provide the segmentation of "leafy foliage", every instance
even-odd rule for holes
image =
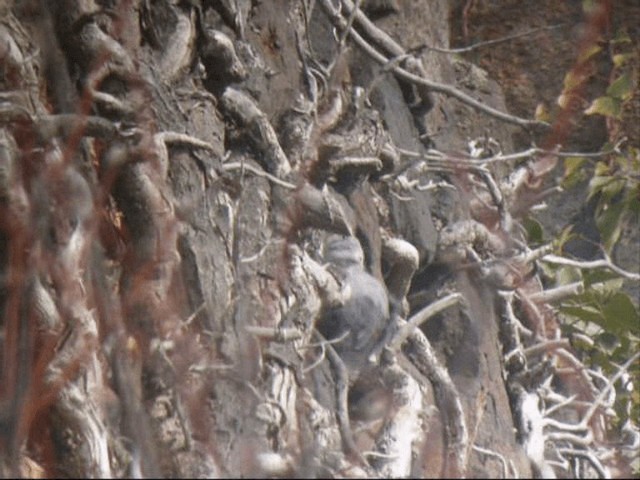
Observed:
[[[602,251],[608,256],[613,252],[627,226],[638,223],[640,212],[640,148],[620,138],[616,127],[625,111],[639,94],[638,79],[638,52],[634,50],[629,36],[622,30],[608,43],[612,53],[613,73],[605,94],[594,99],[583,112],[588,115],[598,115],[606,117],[610,140],[602,148],[603,155],[598,158],[583,156],[568,157],[564,161],[563,188],[570,189],[587,182],[587,200],[595,202],[594,219],[600,235]],[[551,274],[559,286],[578,281],[584,285],[583,293],[573,296],[560,305],[559,310],[565,320],[564,328],[567,335],[583,334],[594,342],[576,342],[574,346],[584,354],[585,365],[614,375],[618,367],[640,349],[640,308],[623,288],[623,278],[608,269],[592,269],[562,266],[554,268],[546,267],[546,273]],[[637,422],[640,415],[640,394],[638,390],[640,377],[640,365],[636,364],[628,371],[632,380],[619,382],[615,407],[620,419],[620,425],[629,420]],[[555,240],[559,250],[571,236],[571,226]],[[578,80],[568,77],[565,81],[565,89]],[[598,46],[586,51],[593,55],[602,49]]]

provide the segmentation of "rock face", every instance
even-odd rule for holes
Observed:
[[[2,45],[0,136],[0,304],[4,313],[0,327],[4,386],[0,395],[0,474],[34,476],[480,476],[530,475],[532,460],[514,434],[513,389],[505,383],[501,338],[505,302],[496,291],[542,287],[509,263],[504,274],[494,274],[521,245],[520,233],[488,180],[504,181],[514,166],[504,163],[474,170],[473,161],[493,153],[468,154],[473,138],[509,152],[515,127],[441,93],[450,91],[406,79],[412,76],[455,88],[454,97],[475,99],[497,111],[506,111],[501,89],[481,68],[423,46],[449,47],[447,0],[365,1],[359,13],[351,1],[140,1],[60,0],[53,5],[31,0],[0,3]],[[455,290],[448,309],[422,327],[408,329],[406,320]],[[58,247],[64,232],[73,248]]]

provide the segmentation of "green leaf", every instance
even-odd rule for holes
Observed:
[[[599,324],[602,322],[603,318],[602,314],[600,310],[594,307],[586,305],[564,305],[560,307],[560,311],[568,315],[570,315],[586,322]]]
[[[584,112],[585,114],[590,115],[598,114],[600,115],[617,118],[621,111],[621,103],[619,99],[607,96],[603,96],[595,99],[592,103]]]
[[[522,221],[527,234],[528,244],[531,245],[541,244],[544,239],[543,227],[537,220],[531,217],[527,216]]]
[[[620,154],[616,154],[611,157],[615,166],[614,169],[616,171],[620,170],[625,171],[631,168],[631,164],[633,163],[630,158],[628,158],[624,155]]]
[[[577,170],[579,170],[581,166],[588,160],[584,157],[568,157],[564,159],[565,175],[566,176],[573,174]]]
[[[565,188],[571,188],[581,181],[585,179],[586,175],[582,167],[587,160],[585,157],[567,157],[564,161],[564,176],[562,182],[562,186]]]
[[[555,273],[557,269],[557,266],[551,263],[544,262],[540,262],[538,265],[539,270],[541,271],[544,278],[551,280],[555,279]]]
[[[596,336],[596,343],[598,346],[609,354],[610,354],[620,345],[620,341],[618,336],[610,332],[606,331]]]
[[[624,28],[621,28],[616,31],[616,33],[615,37],[611,40],[610,41],[611,44],[616,44],[631,43],[632,41],[628,33]]]
[[[601,189],[601,201],[609,202],[614,199],[617,195],[621,193],[626,185],[626,179],[619,177],[612,177],[612,180],[604,184]]]
[[[596,224],[600,233],[603,245],[606,252],[610,253],[613,247],[618,240],[622,230],[623,224],[623,216],[627,210],[622,202],[617,202],[617,203],[605,206],[596,216]]]
[[[597,283],[592,284],[591,289],[585,291],[584,296],[586,298],[593,303],[598,305],[607,302],[611,296],[617,293],[623,287],[623,280],[618,275],[617,277]]]
[[[622,360],[622,363],[630,357],[630,352],[634,352],[637,350],[637,346],[630,341],[630,337],[634,336],[630,334],[631,335],[623,335],[618,337],[620,341],[619,345],[614,353],[616,361]]]
[[[583,0],[582,3],[582,8],[584,13],[588,15],[594,12],[598,6],[598,2],[595,0]]]
[[[563,95],[566,95],[568,91],[570,91],[581,85],[588,77],[588,74],[581,70],[574,69],[566,73],[563,82]]]
[[[630,72],[626,72],[617,79],[612,83],[608,87],[606,92],[608,96],[617,99],[625,99],[629,98],[632,94],[633,90],[633,80],[632,76]]]
[[[572,233],[573,225],[569,225],[564,228],[558,237],[556,241],[556,248],[560,251],[557,253],[561,253],[565,243],[575,237],[575,234]]]
[[[631,53],[626,53],[624,54],[615,54],[612,59],[615,67],[620,67],[622,66],[635,57],[635,54]]]
[[[624,203],[626,204],[630,214],[635,219],[636,223],[640,220],[640,184],[636,184],[633,188],[628,188],[625,194]]]
[[[610,168],[607,162],[602,161],[598,161],[596,165],[594,173],[595,176],[603,176],[609,174]],[[608,147],[607,145],[605,148]]]
[[[619,278],[618,274],[607,269],[593,269],[591,270],[584,270],[583,272],[584,284],[586,290],[592,285],[600,283]]]
[[[561,266],[556,273],[556,280],[559,285],[567,285],[582,280],[582,274],[580,269],[576,267],[570,266]]]
[[[595,175],[589,183],[588,191],[589,190],[587,199],[591,199],[594,196],[601,192],[607,185],[615,180],[615,177],[610,176],[606,175]]]
[[[578,64],[586,61],[601,51],[602,49],[597,43],[593,43],[583,50],[580,54],[577,60]]]
[[[608,331],[624,333],[630,332],[636,334],[640,334],[640,316],[635,306],[627,294],[618,291],[604,306],[603,310],[604,319],[605,323],[601,325]]]

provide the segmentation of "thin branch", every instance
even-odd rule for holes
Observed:
[[[545,26],[536,28],[522,32],[495,39],[479,42],[465,47],[450,49],[438,47],[432,47],[425,44],[412,48],[411,51],[419,51],[424,49],[447,54],[456,54],[469,52],[480,48],[513,40],[538,33],[544,31],[557,29],[564,26],[564,24],[556,24],[558,25]]]
[[[552,427],[558,430],[568,432],[584,432],[588,430],[588,426],[580,424],[571,424],[563,422],[550,418],[545,418],[542,424],[546,427]]]
[[[564,441],[572,443],[578,445],[586,447],[590,445],[593,441],[593,433],[589,429],[585,436],[581,436],[566,432],[551,432],[545,435],[546,440],[557,442]]]
[[[564,399],[560,402],[550,407],[543,412],[543,415],[546,417],[566,406],[572,405],[577,397],[577,395],[573,395]],[[549,401],[550,397],[545,397],[545,401]]]
[[[550,340],[541,342],[534,345],[525,349],[523,352],[527,357],[542,353],[547,353],[552,350],[570,347],[570,343],[568,339],[564,339]]]
[[[526,119],[508,114],[488,106],[454,87],[450,85],[428,80],[422,77],[412,73],[398,66],[392,66],[391,69],[399,78],[408,82],[426,87],[435,92],[450,96],[475,109],[500,120],[523,127],[550,127],[547,122]],[[371,47],[357,32],[353,31],[349,33],[357,45],[359,46],[378,63],[385,65],[389,64],[389,59]]]
[[[336,415],[344,446],[347,451],[360,461],[363,467],[369,465],[358,449],[356,445],[350,423],[348,409],[348,396],[349,378],[348,371],[344,363],[333,347],[328,342],[324,344],[326,348],[325,352],[335,377],[336,411]],[[315,335],[322,342],[327,340],[316,330]]]
[[[398,349],[415,329],[430,318],[447,308],[454,305],[464,299],[460,293],[452,293],[428,305],[410,318],[401,328],[396,334],[390,343],[390,348],[394,350]]]
[[[289,328],[267,327],[248,325],[244,327],[246,331],[251,334],[261,338],[265,338],[273,340],[277,342],[286,342],[290,340],[300,339],[303,335],[301,331],[296,328]]]
[[[446,477],[463,477],[466,472],[469,437],[465,419],[465,415],[457,389],[445,367],[440,363],[434,350],[424,333],[418,329],[411,329],[411,333],[404,344],[402,351],[411,362],[431,383],[434,389],[436,405],[440,411],[445,435],[445,459],[442,474]],[[408,322],[398,319],[400,330]]]
[[[394,460],[400,457],[396,454],[387,454],[379,452],[373,451],[366,451],[362,453],[364,456],[371,457],[381,458],[390,460]]]
[[[506,478],[509,476],[508,469],[508,465],[506,461],[504,456],[492,450],[486,449],[478,446],[474,444],[472,445],[472,449],[477,452],[485,455],[490,457],[497,458],[500,462],[502,466],[502,478]]]
[[[355,0],[355,6],[350,13],[345,27],[339,38],[337,47],[336,52],[333,59],[331,63],[327,69],[330,74],[337,63],[340,56],[344,48],[345,43],[348,36],[352,28],[353,22],[359,10],[361,0]]]
[[[500,154],[485,158],[474,158],[469,155],[460,154],[453,157],[443,152],[431,149],[427,153],[417,152],[396,147],[396,151],[401,155],[413,158],[418,158],[427,161],[446,161],[450,162],[452,159],[460,163],[481,166],[486,166],[493,163],[508,162],[528,158],[538,154],[543,155],[551,155],[562,158],[576,157],[599,158],[608,155],[617,151],[622,140],[614,146],[606,150],[595,152],[564,152],[556,150],[550,150],[537,147],[532,147],[526,150],[509,154]]]
[[[228,171],[237,170],[241,170],[243,169],[252,173],[257,176],[268,179],[270,181],[278,185],[290,190],[295,190],[297,187],[291,183],[284,181],[273,175],[263,170],[252,165],[246,163],[236,162],[230,162],[222,165],[222,169]]]
[[[309,365],[300,369],[302,373],[306,373],[314,369],[322,363],[326,357],[326,349],[325,344],[324,342],[320,342],[320,346],[321,350],[320,354],[316,360],[314,361]]]
[[[527,264],[529,264],[549,254],[554,250],[554,246],[551,244],[546,244],[548,245],[543,245],[533,250],[528,251],[523,254],[521,258],[518,258],[518,261]]]
[[[617,373],[610,379],[607,385],[594,400],[589,410],[588,410],[583,418],[582,423],[586,425],[591,419],[594,414],[601,405],[603,401],[615,384],[628,370],[630,366],[640,358],[640,352],[638,352],[621,366]]]
[[[452,97],[482,112],[500,120],[526,128],[533,127],[549,127],[549,123],[526,119],[507,114],[488,106],[450,85],[428,80],[422,76],[414,74],[396,65],[390,67],[396,76],[403,80],[419,86],[426,87],[432,91]],[[355,19],[371,38],[375,38],[376,42],[381,45],[393,56],[404,56],[407,52],[387,34],[374,25],[362,12],[358,10]],[[389,67],[391,60],[370,45],[355,29],[350,29],[349,34],[356,44],[366,52],[369,56],[382,65]],[[338,28],[345,29],[345,21],[339,12],[333,6],[329,0],[323,0],[322,5]],[[353,4],[348,0],[344,0],[343,3],[349,12],[353,10]]]
[[[584,282],[580,281],[550,289],[544,290],[532,294],[528,297],[533,301],[539,303],[551,303],[558,302],[572,296],[578,295],[584,292]]]
[[[329,166],[331,174],[335,174],[341,170],[346,168],[350,168],[361,171],[364,173],[380,171],[383,167],[382,162],[378,157],[358,157],[348,156],[346,157],[331,158],[329,161]]]
[[[298,349],[303,349],[319,347],[323,347],[326,345],[331,345],[339,343],[351,334],[351,330],[347,330],[341,335],[330,340],[324,339],[320,341],[316,342],[309,343],[305,345],[301,345]]]
[[[612,263],[609,257],[605,253],[605,258],[603,259],[591,261],[581,261],[573,260],[552,254],[548,254],[542,258],[543,261],[555,264],[573,266],[582,269],[589,269],[606,268],[625,278],[636,281],[640,281],[640,274],[627,271]]]
[[[598,474],[600,478],[610,478],[612,477],[595,455],[591,452],[583,450],[561,448],[556,451],[562,456],[568,456],[582,458],[588,461]]]

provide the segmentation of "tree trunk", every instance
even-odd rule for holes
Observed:
[[[4,2],[2,6],[1,138],[2,352],[0,471],[3,475],[94,477],[149,476],[497,476],[548,472],[516,434],[518,416],[504,369],[504,285],[493,284],[441,240],[470,220],[490,255],[513,244],[499,233],[498,222],[480,220],[473,209],[474,188],[456,168],[421,173],[400,150],[466,152],[468,139],[490,133],[508,151],[514,126],[403,78],[368,54],[346,32],[357,32],[389,59],[412,73],[457,88],[496,110],[506,110],[500,88],[473,65],[427,51],[405,57],[405,49],[425,44],[448,47],[448,1],[357,1],[375,24],[353,13],[353,2],[275,0],[267,1],[73,0]],[[364,287],[321,252],[328,234],[356,237],[363,256],[356,269],[387,292],[389,312],[374,344],[362,347],[358,369],[348,362],[334,331],[320,328],[330,313],[347,308]],[[459,292],[453,306],[393,344],[408,319],[449,292]],[[450,179],[450,187],[406,190],[400,182],[435,183]],[[359,314],[365,325],[347,334],[356,340],[377,308],[369,303]],[[509,173],[509,165],[490,173],[499,178]]]

